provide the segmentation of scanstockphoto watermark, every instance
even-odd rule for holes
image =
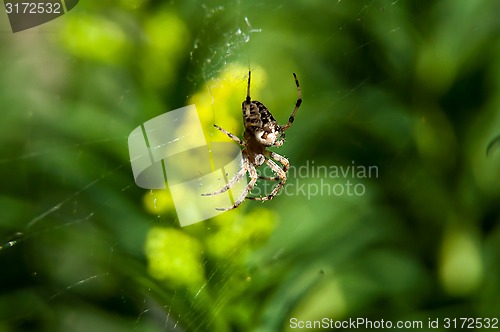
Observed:
[[[363,196],[366,192],[366,185],[367,181],[379,178],[379,167],[375,165],[360,165],[353,161],[347,165],[319,165],[313,160],[307,160],[305,164],[298,166],[291,165],[288,171],[288,179],[279,195],[283,194],[289,196],[305,196],[309,201],[312,197],[319,196]],[[276,185],[276,181],[263,180],[252,192],[253,195],[264,195],[270,191]],[[263,178],[273,178],[272,171],[265,167],[259,175]]]

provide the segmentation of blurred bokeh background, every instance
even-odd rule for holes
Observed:
[[[440,320],[440,331],[445,331],[444,318],[500,318],[500,150],[494,140],[500,133],[500,7],[497,0],[381,1],[171,1],[123,0],[80,3],[66,15],[38,27],[12,34],[5,11],[0,16],[0,331],[291,331],[291,319],[302,320],[365,318],[392,322]],[[304,101],[282,147],[274,150],[291,160],[287,190],[268,203],[246,201],[237,209],[188,227],[180,227],[169,190],[144,190],[134,184],[126,140],[131,130],[159,114],[195,103],[209,141],[229,141],[211,126],[214,122],[239,135],[242,131],[241,104],[245,96],[248,70],[252,70],[252,97],[264,102],[281,124],[287,121],[297,97],[292,72],[298,73]]]

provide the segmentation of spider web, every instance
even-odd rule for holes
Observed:
[[[201,248],[198,253],[205,276],[202,282],[178,286],[169,285],[150,276],[144,250],[148,231],[154,227],[180,229],[175,213],[162,213],[159,193],[138,188],[133,181],[126,146],[128,133],[139,124],[166,110],[184,106],[166,100],[164,104],[146,103],[138,97],[143,88],[115,67],[102,66],[98,71],[90,67],[102,65],[67,54],[59,48],[57,28],[42,27],[12,35],[6,30],[1,34],[0,71],[0,99],[3,121],[0,163],[2,187],[0,206],[4,213],[4,220],[0,226],[0,257],[2,269],[2,304],[13,303],[1,319],[12,328],[76,329],[89,330],[93,327],[143,331],[204,331],[205,326],[224,326],[218,319],[232,296],[231,280],[238,253],[230,250],[217,260],[210,260]],[[194,33],[189,39],[186,55],[186,75],[181,85],[192,87],[187,92],[168,82],[169,98],[181,94],[186,102],[197,93],[206,92],[215,100],[219,96],[212,92],[228,83],[221,77],[229,66],[270,72],[265,78],[254,82],[262,100],[273,100],[273,94],[285,104],[295,102],[295,92],[290,72],[297,71],[303,89],[304,107],[322,109],[314,118],[299,112],[295,126],[302,132],[336,115],[331,115],[346,100],[354,99],[372,78],[371,70],[359,71],[356,63],[349,63],[349,56],[369,51],[372,40],[367,32],[353,49],[350,43],[339,44],[337,54],[343,54],[343,67],[334,69],[335,61],[327,62],[332,72],[338,71],[342,77],[351,77],[345,88],[329,88],[337,85],[312,60],[301,66],[301,59],[320,57],[321,50],[335,41],[349,38],[351,25],[362,26],[367,12],[378,11],[389,21],[382,28],[389,39],[401,28],[390,20],[400,12],[401,1],[360,1],[355,9],[340,0],[331,5],[321,17],[305,16],[287,2],[219,2],[201,3],[191,10],[202,19],[185,23]],[[301,28],[314,18],[326,26],[343,15],[335,31],[318,31],[309,39]],[[232,114],[224,114],[212,105],[209,109],[209,122],[219,122],[229,116],[240,120],[239,104],[231,105]],[[314,77],[324,80],[329,93],[308,90],[307,82]],[[77,81],[63,70],[88,66],[93,76],[83,76]],[[198,224],[192,234],[210,234],[218,227],[207,221]],[[280,261],[282,248],[266,254],[262,261]],[[112,24],[133,24],[121,16],[109,14],[108,21]],[[265,58],[282,57],[280,68],[269,69]],[[245,72],[238,75],[241,89],[236,99],[244,100]],[[274,112],[280,123],[287,120],[290,108]],[[285,17],[289,24],[282,27],[276,26],[273,16]],[[45,318],[43,313],[49,306],[56,312],[54,321]],[[191,245],[191,239],[179,237],[179,247]],[[144,211],[143,200],[153,205],[150,213]],[[304,130],[299,123],[308,119]],[[290,33],[286,31],[295,25],[297,29]],[[285,145],[282,151],[285,156],[289,151]],[[286,207],[285,203],[268,208]],[[110,34],[112,39],[124,36]],[[216,135],[208,129],[209,137]]]

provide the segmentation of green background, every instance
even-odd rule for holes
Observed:
[[[290,331],[290,317],[302,320],[365,318],[375,321],[422,321],[426,331],[428,319],[440,319],[439,331],[445,331],[444,319],[465,317],[500,318],[500,152],[495,140],[500,133],[500,5],[496,0],[388,1],[170,1],[123,1],[81,2],[64,16],[34,29],[12,34],[5,12],[0,14],[0,302],[0,331]],[[238,88],[226,90],[227,112],[213,106],[204,127],[207,136],[215,135],[210,123],[239,122],[248,69],[254,70],[252,86],[280,123],[285,123],[295,103],[296,93],[291,73],[298,73],[304,101],[282,147],[276,150],[295,166],[312,165],[331,167],[377,166],[378,176],[348,178],[365,189],[362,195],[304,194],[291,189],[268,203],[246,201],[237,210],[182,229],[166,192],[153,192],[135,186],[128,155],[127,136],[136,126],[160,114],[187,105],[193,97],[219,85],[229,67],[238,78]],[[289,175],[288,182],[312,189],[346,182],[346,178]]]

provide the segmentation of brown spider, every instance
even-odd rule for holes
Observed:
[[[214,125],[217,129],[224,133],[243,147],[242,152],[242,168],[224,187],[212,193],[201,194],[207,196],[218,195],[225,192],[233,186],[248,172],[250,177],[250,181],[245,189],[231,207],[225,208],[215,208],[223,212],[237,207],[247,198],[253,200],[267,201],[275,197],[287,180],[286,174],[289,168],[290,163],[286,158],[274,152],[266,150],[270,146],[282,146],[285,138],[285,132],[291,125],[294,121],[295,116],[302,102],[301,91],[298,80],[295,73],[293,73],[297,90],[298,99],[286,125],[280,126],[271,113],[260,101],[251,101],[250,92],[251,71],[249,71],[248,78],[247,95],[242,104],[243,116],[243,120],[245,128],[243,140],[215,124]],[[264,197],[253,197],[247,196],[256,184],[258,178],[273,181],[280,181],[270,194]],[[258,175],[256,168],[262,165],[264,162],[276,173],[276,177],[263,177]],[[279,162],[283,166],[281,168],[275,161]]]

